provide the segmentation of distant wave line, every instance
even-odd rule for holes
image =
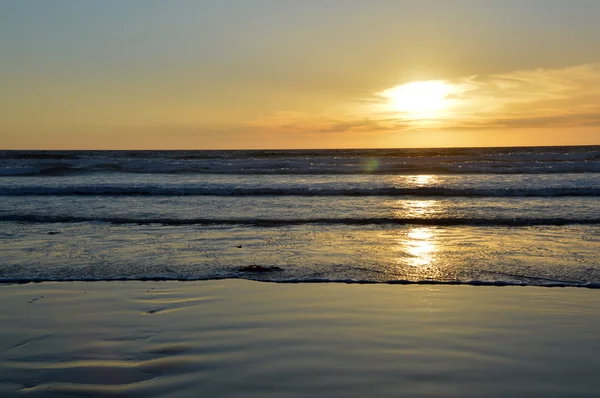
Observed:
[[[147,169],[127,168],[117,165],[102,167],[58,166],[31,170],[31,167],[19,168],[0,168],[0,177],[30,177],[41,176],[52,177],[94,174],[145,174],[168,175],[301,175],[317,176],[338,175],[413,175],[417,174],[438,175],[534,175],[577,174],[600,173],[600,162],[592,162],[580,164],[572,164],[568,163],[558,166],[545,161],[543,165],[533,165],[529,164],[517,165],[510,161],[505,161],[505,165],[493,164],[477,166],[470,164],[454,164],[446,166],[397,165],[381,165],[371,168],[364,165],[347,165],[331,166],[317,165],[314,169],[310,168],[281,167],[277,165],[267,165],[252,168],[236,167],[229,169],[223,169],[219,167],[186,167],[159,169]]]
[[[283,218],[261,219],[235,218],[194,218],[190,219],[170,218],[143,218],[109,217],[62,216],[42,215],[9,215],[0,215],[0,221],[31,223],[73,223],[94,222],[114,224],[119,225],[128,224],[147,225],[156,224],[177,226],[182,225],[221,226],[279,227],[301,225],[345,225],[349,226],[372,225],[412,225],[435,226],[506,226],[510,227],[533,226],[593,225],[600,224],[600,218],[400,218],[384,217],[362,218],[293,218],[287,219]]]
[[[95,186],[50,187],[31,186],[9,187],[0,187],[0,196],[146,196],[299,196],[303,197],[318,196],[349,196],[362,197],[385,196],[427,196],[472,197],[549,197],[572,196],[600,196],[600,187],[564,187],[527,189],[523,188],[490,189],[478,188],[414,187],[416,188],[396,187],[362,188],[334,188],[296,187],[274,188],[265,187],[251,188],[229,187],[175,186],[171,187],[159,186]]]

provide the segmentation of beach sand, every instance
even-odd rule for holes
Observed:
[[[404,285],[282,284],[234,280],[192,282],[67,282],[0,286],[0,397],[34,396],[255,397],[508,397],[591,397],[600,395],[600,291],[578,288],[495,287]]]

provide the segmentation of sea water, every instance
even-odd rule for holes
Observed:
[[[239,278],[281,282],[430,283],[566,286],[600,287],[600,146],[567,147],[240,151],[0,151],[0,282],[59,280],[191,280]]]

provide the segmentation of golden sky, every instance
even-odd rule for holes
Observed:
[[[280,0],[208,0],[200,2],[146,0],[87,2],[72,0],[39,1],[27,0],[3,3],[0,19],[0,149],[203,149],[413,147],[600,144],[600,0],[453,1],[307,0],[303,2]]]

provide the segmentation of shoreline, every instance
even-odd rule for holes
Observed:
[[[278,280],[242,277],[234,277],[228,276],[223,278],[215,277],[206,278],[182,277],[126,277],[95,279],[91,278],[37,279],[32,278],[12,279],[8,278],[0,281],[0,287],[6,286],[36,284],[91,283],[116,283],[120,282],[131,283],[163,283],[191,283],[221,281],[245,281],[272,284],[295,285],[329,284],[340,285],[387,285],[416,286],[455,286],[488,287],[556,288],[590,289],[591,290],[600,289],[600,283],[593,282],[579,283],[574,282],[552,281],[542,284],[534,284],[526,282],[494,281],[477,280],[463,281],[423,280],[393,280],[385,281],[342,279],[322,279],[318,278],[306,279],[284,279]]]

